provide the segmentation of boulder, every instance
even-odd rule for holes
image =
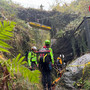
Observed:
[[[89,61],[90,63],[90,54],[86,54],[78,58],[74,61],[69,64],[66,68],[66,71],[63,75],[60,81],[60,83],[63,83],[63,85],[60,85],[63,87],[67,89],[67,90],[78,90],[76,89],[75,89],[74,84],[74,83],[80,79],[82,77],[83,73],[82,73],[85,66],[85,63],[86,65]]]

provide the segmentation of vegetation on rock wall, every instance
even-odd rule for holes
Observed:
[[[81,78],[76,82],[75,81],[74,85],[77,89],[81,88],[87,90],[89,90],[90,88],[90,72],[89,68],[90,70],[90,65],[89,64],[86,66],[85,67],[83,70],[83,74]]]
[[[83,87],[85,89],[89,90],[90,88],[90,65],[87,65],[87,68],[86,66],[83,78],[84,83],[82,84],[84,84]]]
[[[61,31],[57,32],[56,37],[57,35],[59,36],[56,42],[58,44],[53,45],[54,53],[55,53],[55,57],[59,56],[60,53],[61,55],[61,53],[65,55],[66,58],[64,58],[68,61],[69,59],[69,61],[73,59],[71,58],[75,58],[78,57],[83,54],[87,52],[87,41],[85,31],[85,26],[83,22],[82,26],[81,24],[79,28],[78,27],[81,22],[82,22],[83,18],[83,16],[88,16],[89,14],[89,0],[85,1],[86,0],[78,0],[74,1],[70,4],[66,4],[66,3],[62,6],[60,6],[60,2],[56,0],[56,4],[51,8],[53,9],[60,12],[65,12],[63,13],[68,14],[70,13],[72,17],[74,13],[75,16],[75,14],[79,16],[69,22],[69,19],[68,21],[65,25],[67,26],[59,25],[64,27],[61,29],[60,27],[59,30],[61,30]],[[64,17],[63,16],[64,20],[64,21],[68,19]],[[76,32],[74,31],[78,28],[78,30]],[[58,47],[58,50],[55,48]],[[59,20],[58,18],[57,22]],[[63,21],[62,24],[64,24]],[[58,46],[59,44],[60,46],[60,47]],[[90,23],[89,21],[88,23]],[[61,32],[62,30],[63,32]]]
[[[40,72],[37,70],[36,70],[33,72],[32,72],[27,68],[24,66],[27,62],[22,60],[26,57],[24,56],[20,58],[21,54],[19,54],[15,59],[15,56],[12,60],[11,57],[9,60],[7,56],[8,61],[7,59],[6,61],[5,57],[4,59],[2,55],[0,55],[0,77],[1,75],[0,82],[0,88],[4,89],[2,90],[6,89],[7,89],[7,90],[11,88],[14,89],[20,86],[17,85],[18,81],[17,83],[16,81],[19,76],[23,78],[29,82],[31,83],[38,83],[39,81],[39,76]],[[1,23],[0,21],[0,52],[6,52],[10,53],[11,52],[6,49],[7,48],[11,48],[11,46],[4,42],[7,40],[10,40],[13,35],[13,34],[12,32],[15,25],[15,23],[13,22],[9,22],[5,21]],[[30,84],[32,85],[34,84]],[[14,88],[13,86],[14,84]]]
[[[54,10],[61,12],[63,12],[73,14],[80,14],[78,15],[84,16],[89,15],[89,11],[88,13],[89,9],[89,0],[75,0],[70,3],[71,4],[64,3],[64,5],[63,6],[59,5],[62,3],[61,0],[57,0],[59,1],[56,0],[56,2],[51,8]]]

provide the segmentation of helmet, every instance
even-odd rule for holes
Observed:
[[[60,58],[62,56],[60,53]]]
[[[50,46],[50,40],[45,40],[45,44],[49,44]]]
[[[63,59],[65,57],[63,53],[62,55]]]
[[[33,50],[37,50],[36,46],[34,46],[30,48]]]

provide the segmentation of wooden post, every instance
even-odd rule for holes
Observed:
[[[88,21],[89,18],[90,20],[90,17],[84,17],[84,22],[86,35],[88,47],[88,52],[90,52],[90,27]]]

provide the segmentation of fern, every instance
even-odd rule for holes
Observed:
[[[4,22],[0,22],[0,51],[6,52],[10,52],[6,49],[9,48],[11,48],[11,46],[6,43],[5,44],[5,40],[10,40],[11,37],[13,37],[13,32],[12,34],[13,28],[14,28],[16,23],[15,22],[11,22],[3,21]]]
[[[26,61],[23,61],[24,57],[22,57],[20,58],[20,54],[15,58],[12,61],[11,59],[8,59],[8,60],[2,60],[2,59],[0,59],[0,62],[3,67],[5,65],[7,68],[12,78],[14,77],[15,74],[17,74],[19,71],[23,77],[26,79],[28,78],[30,82],[32,82],[32,83],[39,83],[39,76],[40,76],[40,71],[39,70],[36,70],[32,72],[32,71],[30,71],[28,68],[25,67],[24,64],[28,63]],[[20,59],[19,58],[20,58]]]
[[[9,72],[11,77],[13,78],[15,74],[19,73],[17,72],[21,73],[21,74],[26,80],[28,78],[30,82],[34,83],[38,83],[39,82],[39,78],[40,72],[37,70],[36,70],[32,72],[27,68],[23,65],[27,63],[28,62],[22,60],[25,58],[24,56],[20,58],[21,54],[17,54],[19,55],[15,58],[6,60],[5,59],[1,59],[0,57],[0,64],[3,66],[1,67],[6,66],[8,71]],[[0,22],[0,51],[6,52],[10,52],[6,49],[11,48],[13,48],[4,41],[9,40],[11,39],[12,36],[13,38],[13,28],[14,28],[16,23],[15,22],[11,22],[3,21],[3,23]]]

